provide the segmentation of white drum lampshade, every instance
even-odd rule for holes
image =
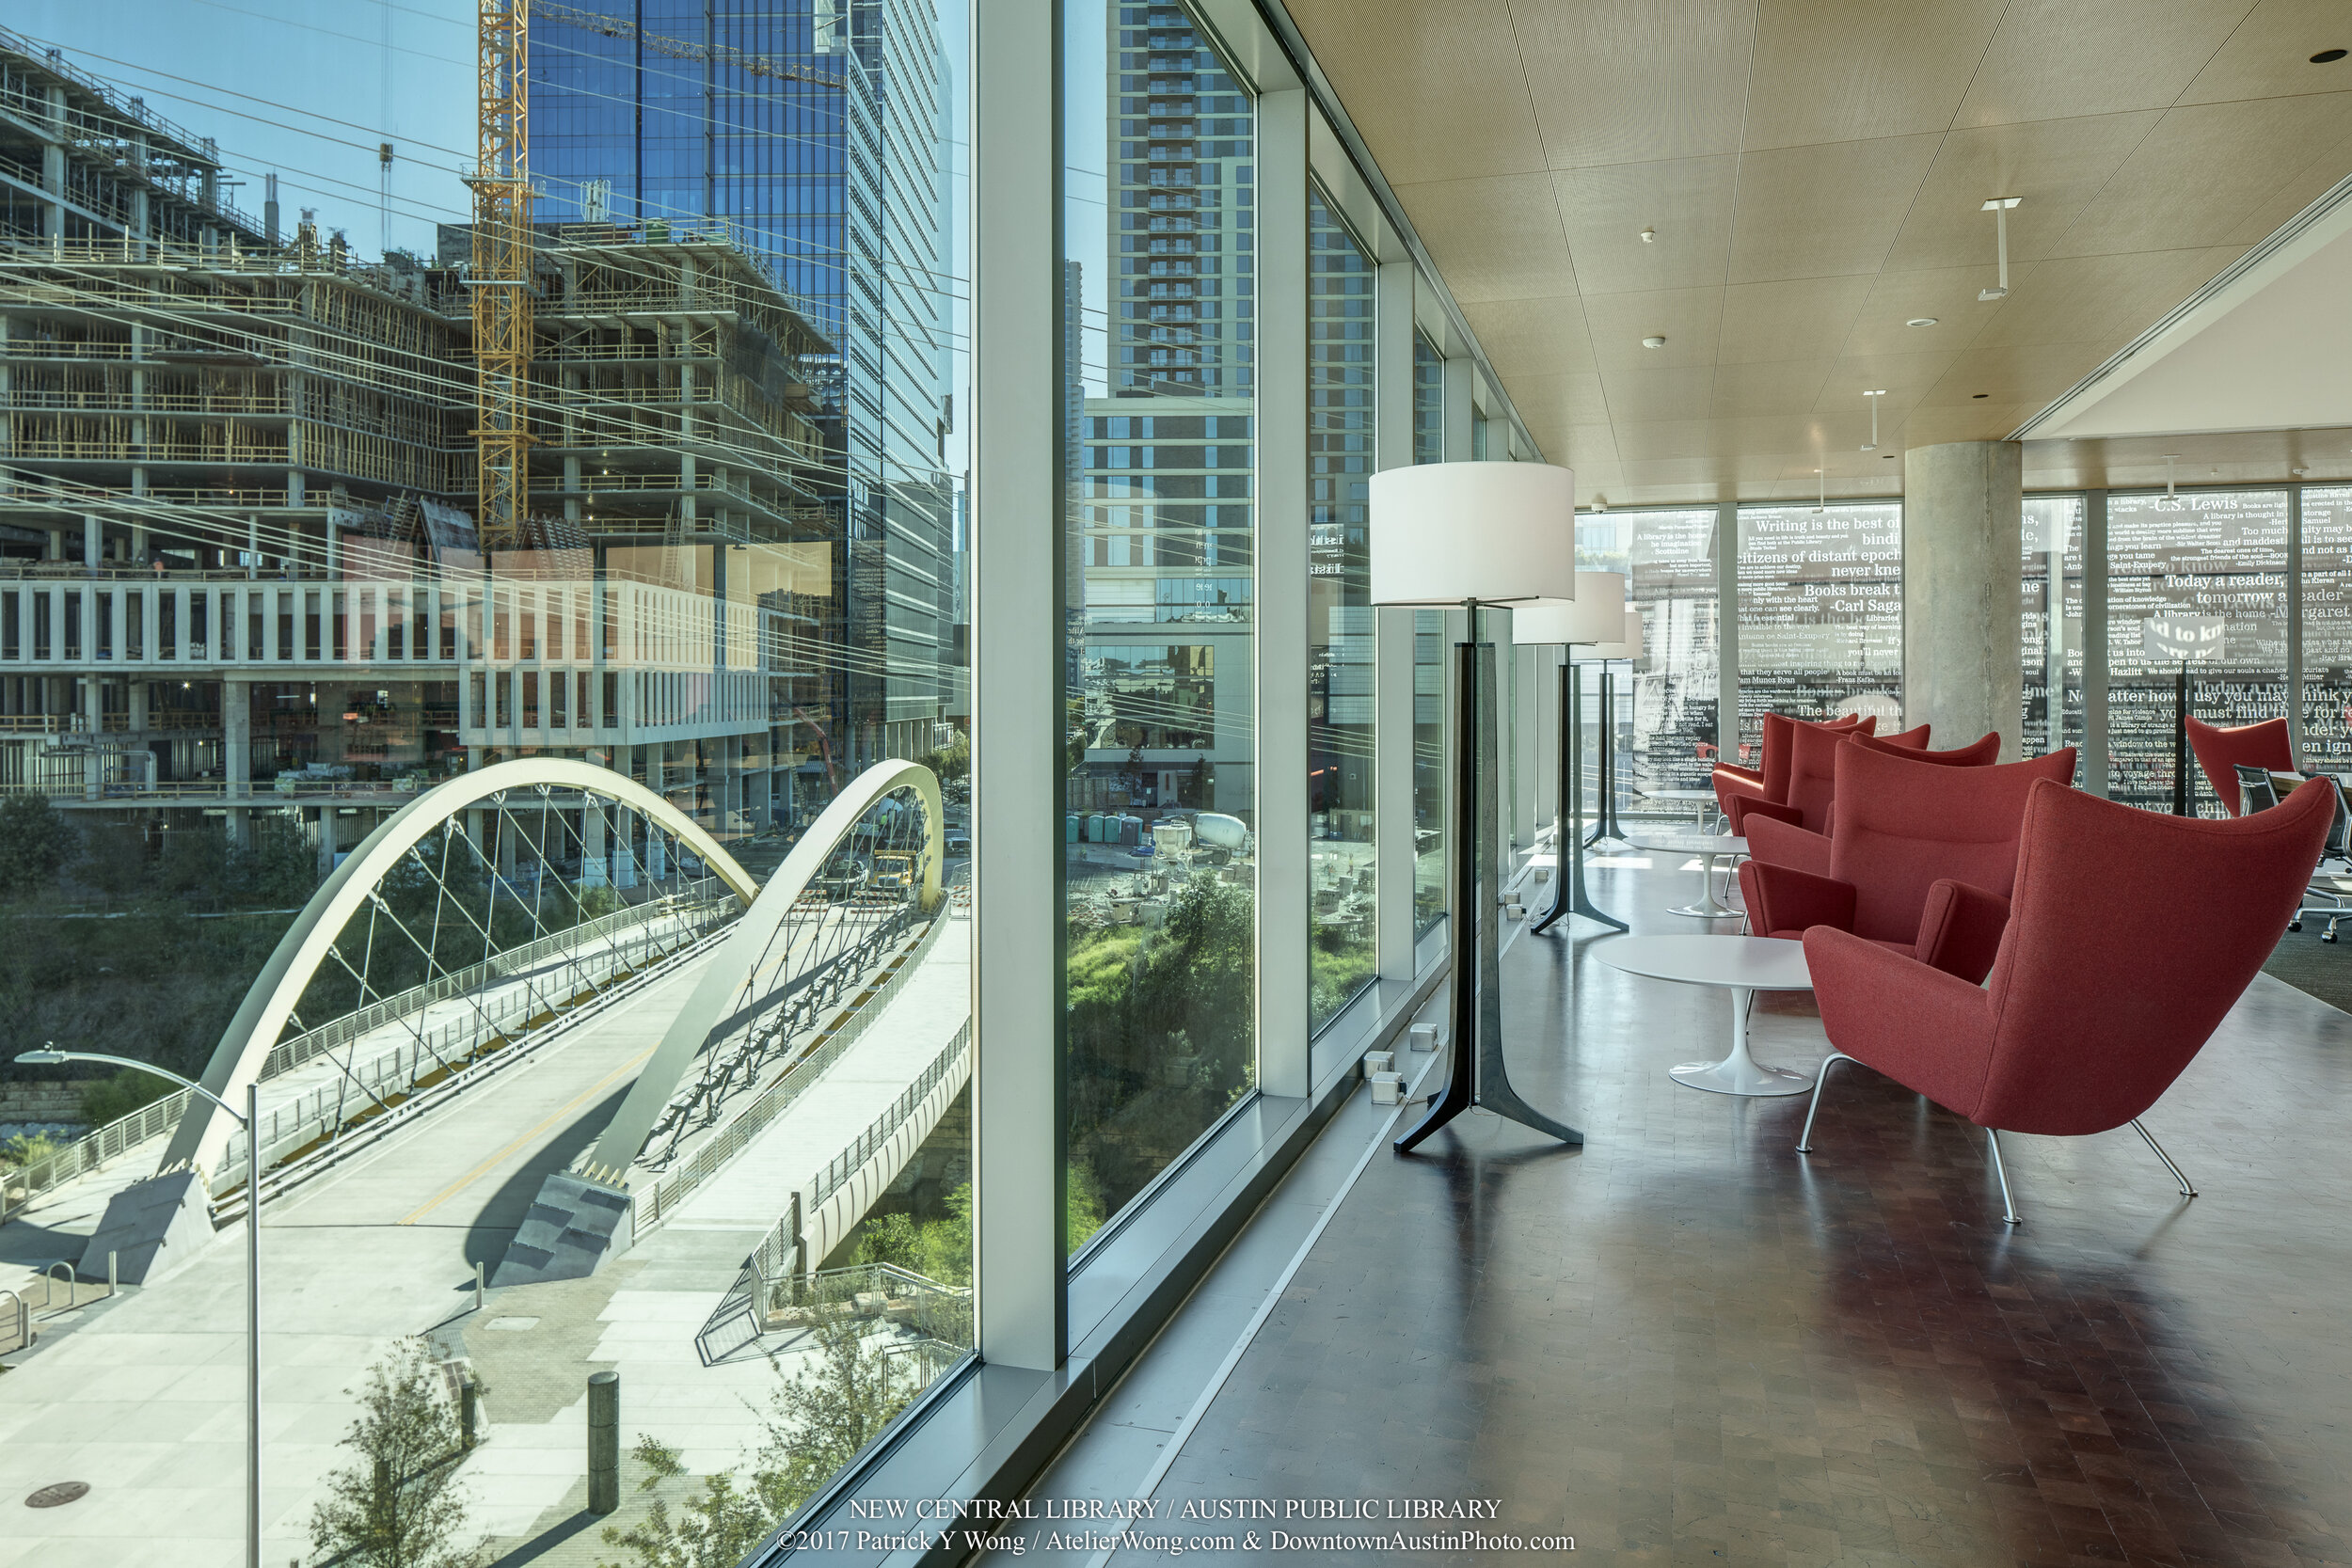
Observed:
[[[1574,478],[1569,469],[1534,463],[1457,462],[1399,467],[1374,474],[1370,479],[1368,519],[1370,596],[1373,604],[1447,606],[1470,599],[1512,606],[1573,603],[1578,596],[1574,556]]]
[[[1572,605],[1514,606],[1513,640],[1516,644],[1587,644],[1616,641],[1622,634],[1626,613],[1624,597],[1627,579],[1625,574],[1580,570],[1576,574],[1576,599]]]
[[[1617,636],[1614,640],[1597,643],[1585,654],[1588,658],[1602,660],[1630,660],[1642,657],[1645,633],[1642,613],[1636,608],[1623,610]]]

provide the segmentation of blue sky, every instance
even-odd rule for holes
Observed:
[[[197,135],[215,137],[231,170],[248,182],[231,194],[236,205],[261,215],[263,172],[277,170],[287,232],[303,207],[315,207],[326,229],[342,229],[356,250],[371,258],[380,250],[386,221],[379,195],[378,142],[394,142],[389,243],[430,255],[436,221],[461,221],[468,196],[455,170],[473,154],[473,5],[465,0],[8,0],[5,26],[42,46],[59,47],[70,64],[147,102],[149,108]]]

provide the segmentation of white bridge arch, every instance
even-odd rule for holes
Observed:
[[[804,894],[868,812],[895,791],[913,787],[926,815],[917,894],[919,910],[930,913],[939,904],[943,839],[941,790],[936,776],[926,767],[908,761],[884,761],[866,769],[823,811],[726,936],[686,1003],[673,1020],[587,1159],[595,1166],[625,1171],[635,1161],[681,1079],[755,978],[779,930]]]
[[[758,897],[758,885],[720,844],[676,807],[626,775],[590,763],[562,758],[529,758],[498,764],[451,779],[426,791],[381,823],[326,879],[293,923],[252,984],[212,1056],[202,1079],[203,1087],[231,1104],[240,1102],[342,931],[417,847],[484,801],[517,791],[576,791],[636,813],[691,850],[749,909]],[[220,1163],[234,1125],[228,1114],[193,1096],[163,1158],[158,1173],[191,1167],[207,1181]]]

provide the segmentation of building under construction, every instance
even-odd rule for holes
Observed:
[[[840,471],[813,419],[803,362],[827,345],[740,251],[716,231],[569,226],[537,235],[528,526],[487,545],[475,529],[475,391],[467,294],[459,269],[400,256],[364,266],[306,224],[284,249],[233,226],[200,235],[18,236],[0,241],[0,789],[44,791],[64,806],[191,807],[230,816],[295,806],[316,829],[323,863],[418,787],[460,769],[527,752],[581,755],[634,774],[726,834],[753,831],[800,808],[822,774],[842,696],[826,651],[837,644],[845,583]]]

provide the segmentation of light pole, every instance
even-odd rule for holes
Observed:
[[[259,1270],[260,1221],[258,1124],[258,1082],[247,1084],[244,1116],[200,1085],[153,1064],[104,1053],[62,1051],[53,1048],[22,1053],[14,1059],[21,1065],[56,1065],[70,1062],[93,1062],[131,1069],[168,1080],[207,1100],[239,1122],[247,1132],[247,1314],[246,1402],[247,1407],[246,1568],[261,1568],[261,1436],[260,1433]]]

